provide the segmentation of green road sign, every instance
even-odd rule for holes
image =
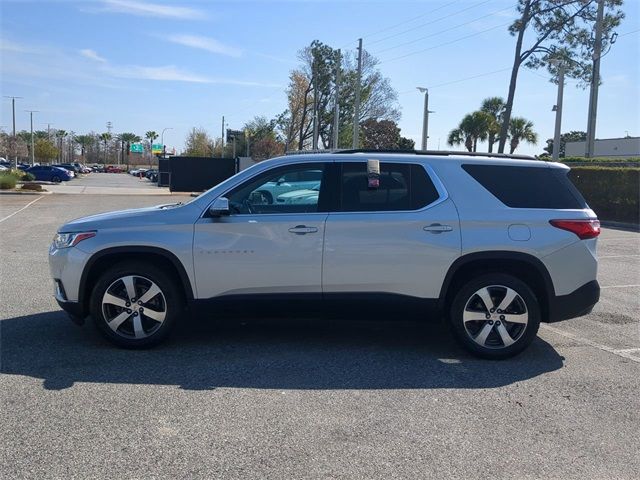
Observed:
[[[144,152],[144,148],[142,144],[138,143],[132,143],[130,146],[130,152],[133,153],[142,153]]]
[[[159,154],[163,153],[163,145],[161,144],[152,144],[152,154]]]

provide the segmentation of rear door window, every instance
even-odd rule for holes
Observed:
[[[342,164],[340,204],[340,211],[347,212],[388,211],[402,211],[419,210],[440,198],[438,192],[422,165],[398,163],[380,163],[380,169],[379,186],[374,188],[369,187],[366,162],[346,162]]]
[[[508,207],[515,208],[564,209],[579,209],[588,208],[585,200],[568,178],[565,170],[554,168],[466,164],[461,167],[495,197]]]

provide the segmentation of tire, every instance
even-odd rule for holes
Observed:
[[[53,176],[51,180],[52,180],[52,182],[56,183],[60,183],[61,181],[60,177],[58,176]]]
[[[144,348],[156,345],[165,339],[176,323],[178,318],[184,312],[184,302],[182,291],[165,271],[149,263],[132,261],[118,264],[104,272],[93,288],[90,301],[91,315],[97,328],[106,338],[119,347],[130,348]],[[133,303],[129,292],[135,291]]]
[[[456,294],[450,308],[450,324],[456,339],[465,349],[479,357],[493,360],[510,358],[522,352],[535,338],[539,327],[541,316],[539,302],[531,288],[525,283],[512,275],[496,273],[489,273],[477,277],[464,284]],[[490,303],[489,309],[486,303]]]

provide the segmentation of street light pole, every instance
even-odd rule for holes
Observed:
[[[12,96],[3,96],[6,98],[11,98],[12,100],[12,106],[13,128],[13,135],[12,133],[14,147],[16,152],[14,156],[14,166],[17,170],[17,153],[16,134],[16,130],[15,107],[15,100],[17,99],[21,99],[24,97]]]
[[[163,146],[163,158],[167,157],[166,156],[166,148],[164,144],[164,132],[167,130],[174,129],[171,127],[166,127],[162,130],[161,135],[161,143]]]
[[[561,60],[557,63],[558,67],[558,85],[557,100],[555,108],[556,113],[554,137],[552,157],[553,161],[557,162],[559,160],[559,156],[561,137],[562,108],[563,106],[563,95],[564,83],[565,67]]]
[[[31,165],[33,166],[35,162],[34,148],[34,144],[33,123],[33,113],[38,113],[38,111],[26,110],[26,112],[30,113],[30,122],[31,144]]]

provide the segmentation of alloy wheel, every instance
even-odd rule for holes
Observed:
[[[109,328],[122,337],[134,339],[141,339],[151,336],[161,327],[167,315],[167,305],[165,297],[159,286],[150,279],[136,275],[128,275],[116,279],[106,290],[102,298],[102,313]]]
[[[523,335],[527,327],[529,315],[525,301],[514,289],[501,285],[491,285],[478,289],[467,301],[463,313],[463,322],[466,333],[473,341],[484,348],[499,349],[508,347],[518,341]]]

